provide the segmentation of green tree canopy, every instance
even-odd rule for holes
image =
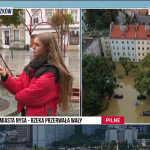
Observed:
[[[95,24],[95,28],[98,30],[102,29],[102,24],[101,20],[96,20]]]
[[[22,9],[13,9],[13,15],[0,15],[0,19],[2,19],[2,25],[8,26],[13,25],[16,27],[21,24],[21,20],[23,19],[24,10]]]
[[[130,58],[126,57],[120,57],[119,59],[119,63],[124,67],[126,74],[127,77],[130,70],[130,62],[131,62]]]
[[[50,18],[50,22],[53,26],[58,27],[62,26],[64,23],[65,26],[69,26],[69,25],[74,23],[74,21],[72,16],[73,15],[67,12],[57,12],[53,14]]]

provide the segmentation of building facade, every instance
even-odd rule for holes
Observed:
[[[110,141],[116,140],[114,141],[120,140],[118,141],[123,141],[127,140],[129,144],[130,142],[131,144],[134,139],[137,141],[138,135],[138,130],[133,128],[131,129],[127,129],[121,128],[119,129],[110,129],[105,131],[105,143],[112,142]]]
[[[111,58],[111,54],[110,43],[109,36],[110,32],[108,31],[104,31],[106,32],[103,32],[102,36],[100,38],[102,47],[102,51],[104,55],[104,57],[109,58]]]
[[[44,126],[34,125],[33,128],[33,145],[35,144],[39,147],[46,147],[52,145],[53,142],[56,141],[62,140],[68,138],[73,134],[75,133],[75,126],[71,125],[51,125],[47,126],[43,125]]]
[[[137,26],[136,39],[136,52],[137,62],[138,62],[144,58],[147,54],[148,53],[150,52],[150,25],[139,25]]]
[[[110,46],[112,58],[113,61],[118,62],[120,57],[128,57],[130,58],[132,62],[136,62],[136,58],[135,41],[135,31],[137,30],[136,26],[130,26],[116,25],[112,25],[111,23],[110,28],[111,31],[110,36]]]
[[[50,17],[58,10],[56,9],[40,9],[38,12],[37,9],[28,9],[28,11],[25,11],[25,22],[28,28],[30,28],[30,24],[31,24],[31,28],[33,29],[32,36],[36,35],[43,32],[52,32],[58,39],[57,34],[55,28],[50,25],[45,23],[41,23],[43,20],[43,22],[47,22]],[[80,11],[81,10],[72,8],[73,9],[63,9],[63,11],[67,11],[67,12],[71,13],[74,20],[74,24],[73,25],[69,25],[69,44],[72,45],[79,45],[80,26]],[[25,28],[25,44],[27,45],[31,45],[32,48],[32,46],[30,41],[30,37],[29,32],[27,28]],[[30,23],[30,21],[29,14],[27,13],[34,14],[32,19],[32,23]],[[67,38],[68,37],[64,38],[65,43],[67,43]],[[42,13],[42,17],[41,15]]]
[[[13,26],[12,25],[7,27],[7,26],[2,25],[0,28],[0,48],[13,49],[17,50],[18,49],[24,49],[25,47],[25,28],[23,24],[20,24],[17,28]]]
[[[97,129],[101,126],[97,125],[82,125],[82,133],[89,135],[94,134],[96,129]]]

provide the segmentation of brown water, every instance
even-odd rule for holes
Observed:
[[[123,99],[115,99],[114,100],[113,95],[110,100],[105,100],[108,101],[109,101],[109,106],[107,110],[97,115],[98,116],[124,116],[125,120],[124,119],[125,123],[150,123],[150,116],[142,116],[140,115],[141,111],[150,111],[150,98],[147,96],[146,95],[147,99],[145,100],[138,100],[138,104],[136,107],[135,103],[137,100],[137,95],[139,95],[139,91],[138,93],[134,88],[134,78],[132,74],[129,74],[129,76],[125,76],[125,72],[123,67],[118,63],[116,63],[116,70],[114,71],[114,75],[117,77],[118,75],[123,74],[125,78],[121,79],[117,79],[118,83],[124,87],[115,89],[115,94],[123,94]],[[135,63],[135,65],[141,66],[141,64],[139,63]]]

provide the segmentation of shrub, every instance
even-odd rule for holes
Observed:
[[[124,78],[123,75],[118,75],[118,79],[123,79]]]

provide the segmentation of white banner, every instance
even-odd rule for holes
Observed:
[[[42,124],[48,125],[53,124],[51,125],[58,124],[85,124],[85,125],[88,124],[88,125],[91,124],[101,124],[101,117],[0,117],[0,124],[24,124],[28,125],[39,124],[44,125]]]

